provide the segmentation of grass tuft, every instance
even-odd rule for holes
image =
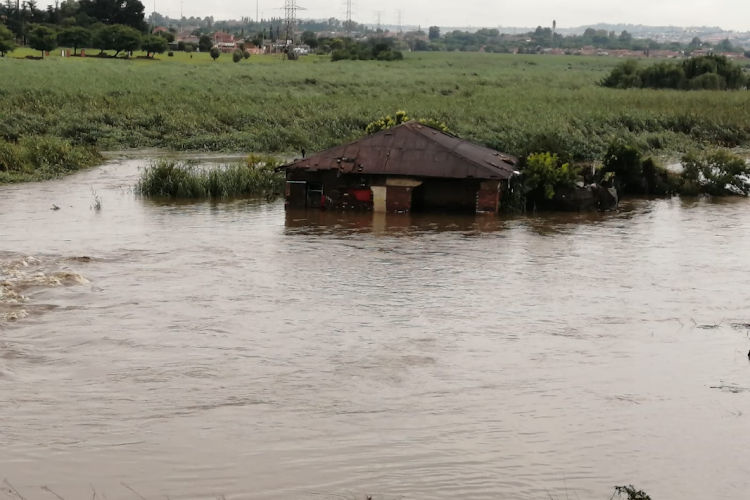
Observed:
[[[285,182],[284,173],[275,171],[277,164],[275,159],[268,157],[262,157],[251,155],[246,161],[211,168],[192,162],[183,162],[167,159],[157,160],[141,171],[141,175],[135,187],[135,192],[141,196],[183,199],[223,199],[236,196],[263,196],[267,198],[276,198],[283,193]]]

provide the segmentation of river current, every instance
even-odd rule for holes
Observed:
[[[0,187],[0,479],[4,495],[28,500],[62,498],[279,499],[303,498],[526,499],[609,499],[615,485],[633,483],[658,499],[746,499],[750,483],[750,205],[747,200],[634,200],[613,214],[533,215],[509,218],[285,212],[283,203],[248,200],[180,203],[140,199],[131,192],[142,160],[124,159],[61,180]]]

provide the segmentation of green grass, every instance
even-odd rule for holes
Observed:
[[[102,150],[153,147],[201,151],[233,151],[275,153],[320,150],[360,136],[369,122],[404,108],[414,118],[438,119],[463,137],[518,156],[543,151],[557,153],[566,161],[599,161],[612,135],[626,133],[645,149],[669,156],[702,146],[750,146],[750,92],[615,90],[596,85],[620,60],[613,58],[508,55],[473,53],[410,53],[403,62],[345,61],[334,63],[325,57],[309,56],[293,63],[274,56],[255,56],[234,64],[226,53],[215,62],[206,54],[195,53],[192,59],[178,51],[173,59],[164,54],[151,61],[51,57],[43,61],[0,58],[0,138],[12,142],[39,136],[49,136]],[[14,57],[28,55],[22,49]]]
[[[17,144],[0,141],[0,184],[52,179],[63,176],[83,168],[93,166],[101,162],[102,157],[94,148],[90,147],[73,145],[69,141],[54,137],[42,136],[38,137],[22,137]]]
[[[236,163],[213,168],[204,167],[197,164],[164,159],[156,161],[150,166],[142,170],[139,180],[135,187],[135,193],[143,196],[186,199],[204,198],[223,199],[232,197],[254,195],[274,198],[282,194],[285,186],[285,174],[275,171],[276,163],[273,159],[251,156],[243,163]]]

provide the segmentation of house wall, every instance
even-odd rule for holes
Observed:
[[[496,180],[482,181],[475,179],[446,179],[395,177],[349,174],[340,175],[338,170],[309,171],[303,170],[288,170],[287,175],[286,198],[287,207],[297,209],[318,208],[318,199],[310,201],[308,197],[311,189],[323,188],[323,209],[408,213],[414,211],[426,211],[435,210],[486,213],[497,213],[499,206],[501,182]]]

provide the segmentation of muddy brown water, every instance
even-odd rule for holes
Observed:
[[[750,478],[750,205],[749,201],[643,200],[627,203],[619,214],[555,215],[509,218],[285,213],[283,204],[241,199],[223,203],[176,203],[142,200],[129,191],[142,161],[130,159],[53,182],[0,187],[0,454],[0,475],[29,500],[55,498],[43,485],[68,500],[93,497],[138,500],[131,488],[146,498],[211,499],[221,494],[231,499],[350,498],[479,499],[610,498],[614,484],[634,483],[659,499],[746,499]],[[94,192],[102,199],[102,210],[93,210]]]

